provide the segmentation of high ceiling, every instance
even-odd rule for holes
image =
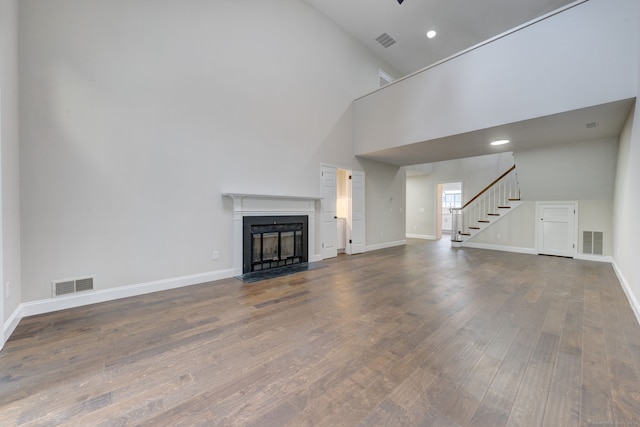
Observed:
[[[395,0],[305,0],[359,40],[372,51],[397,70],[403,76],[423,68],[486,40],[573,2],[573,0],[405,0],[401,5]],[[386,48],[374,39],[385,33],[397,42]],[[435,30],[438,34],[430,40],[426,35],[428,30]]]
[[[353,36],[391,66],[387,73],[399,78],[408,75],[522,25],[582,0],[406,0],[400,5],[397,0],[305,0]],[[400,166],[406,166],[507,151],[532,149],[546,145],[572,142],[589,139],[618,136],[634,100],[622,101],[525,121],[430,141],[423,141],[363,155],[365,157]],[[494,135],[509,135],[515,143],[497,148],[489,146],[486,142]],[[396,41],[386,48],[375,39],[385,33]],[[438,34],[431,39],[426,36],[428,30],[435,30]],[[597,123],[597,128],[586,128],[587,123]]]

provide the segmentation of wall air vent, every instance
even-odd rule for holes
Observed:
[[[384,47],[387,48],[396,43],[396,41],[390,36],[387,33],[383,33],[375,39],[378,42]]]
[[[604,255],[603,244],[604,233],[601,231],[583,231],[583,249],[582,253],[586,254],[599,255]]]
[[[55,297],[75,293],[94,290],[93,285],[94,277],[84,277],[86,278],[71,279],[56,281],[52,281],[52,296]]]

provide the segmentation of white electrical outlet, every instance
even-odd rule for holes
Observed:
[[[5,287],[5,299],[9,299],[10,295],[10,282],[6,282]]]
[[[214,250],[212,254],[212,259],[215,260],[219,260],[220,258],[220,254],[218,250]]]

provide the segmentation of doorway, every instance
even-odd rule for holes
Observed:
[[[338,253],[354,254],[365,252],[365,177],[364,172],[345,169],[330,165],[322,165],[321,181],[322,207],[322,259],[336,257]]]
[[[437,183],[436,200],[436,239],[441,239],[443,234],[450,234],[452,231],[452,215],[450,209],[462,207],[462,181],[455,181],[451,182]]]

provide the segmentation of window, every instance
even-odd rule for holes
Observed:
[[[447,209],[450,208],[458,208],[462,206],[461,201],[461,193],[457,192],[458,193],[451,193],[443,192],[443,202],[442,206]]]

